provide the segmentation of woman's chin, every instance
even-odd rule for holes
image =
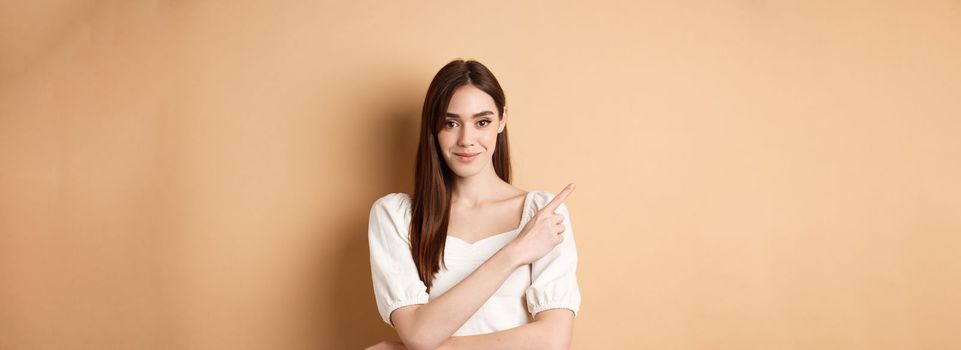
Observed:
[[[457,177],[463,178],[467,178],[472,177],[478,174],[479,172],[480,171],[455,170],[454,172]]]
[[[460,165],[462,166],[451,167],[452,172],[459,177],[464,178],[471,177],[479,174],[483,171],[482,167],[476,166],[466,166]]]

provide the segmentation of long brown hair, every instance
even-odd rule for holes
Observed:
[[[457,59],[447,64],[439,70],[430,83],[423,106],[420,136],[416,159],[414,193],[412,197],[412,205],[410,234],[411,252],[420,277],[430,291],[433,278],[443,264],[443,258],[449,220],[451,196],[454,174],[444,160],[436,137],[444,122],[444,116],[452,95],[457,88],[466,85],[471,85],[485,92],[492,97],[498,110],[498,117],[503,118],[505,95],[494,75],[483,65],[477,61]],[[507,183],[511,182],[508,136],[506,127],[498,134],[492,161],[496,174]]]

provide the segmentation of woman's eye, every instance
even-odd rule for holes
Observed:
[[[491,123],[490,122],[489,120],[483,120],[478,122],[479,123],[487,123],[483,125],[480,126],[485,126]]]
[[[451,128],[456,126],[456,123],[452,121],[449,121],[445,123],[445,125],[446,127]]]

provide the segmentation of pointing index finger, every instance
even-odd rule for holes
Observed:
[[[569,195],[573,191],[575,187],[575,183],[570,183],[547,204],[540,210],[553,214],[560,205]]]

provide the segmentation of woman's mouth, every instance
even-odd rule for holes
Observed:
[[[477,153],[454,153],[457,159],[463,162],[469,162],[475,159],[480,153],[479,152]]]

